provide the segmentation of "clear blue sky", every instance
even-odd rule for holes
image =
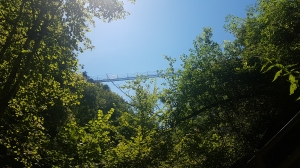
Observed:
[[[79,55],[79,63],[84,65],[84,71],[87,71],[89,76],[94,76],[99,75],[103,76],[107,73],[117,74],[154,71],[168,68],[168,62],[163,59],[163,55],[167,55],[179,60],[179,56],[183,54],[189,54],[188,50],[193,47],[193,40],[202,32],[202,27],[212,27],[214,35],[213,39],[221,44],[223,40],[232,40],[233,36],[224,31],[225,17],[230,14],[241,17],[245,17],[245,10],[247,6],[256,2],[255,0],[136,0],[135,5],[125,2],[125,9],[131,14],[124,20],[113,21],[110,23],[104,23],[100,20],[96,20],[96,26],[88,35],[96,48],[91,51],[87,51]],[[109,83],[112,90],[119,93],[118,89]],[[178,63],[176,68],[181,68]],[[122,84],[125,82],[118,82],[117,84]]]

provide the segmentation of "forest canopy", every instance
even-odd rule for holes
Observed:
[[[224,41],[222,45],[212,40],[213,31],[210,27],[203,28],[203,32],[193,41],[193,47],[189,53],[181,55],[182,68],[176,71],[173,66],[176,60],[170,56],[165,57],[170,67],[161,71],[166,85],[160,90],[155,81],[139,76],[136,80],[128,82],[122,89],[130,91],[129,100],[125,101],[122,97],[111,91],[109,87],[90,78],[86,72],[80,72],[77,55],[87,49],[92,49],[93,45],[86,35],[94,24],[95,18],[108,22],[126,17],[129,13],[123,8],[123,2],[116,0],[42,0],[1,0],[0,6],[0,167],[217,167],[242,167],[300,110],[299,74],[300,32],[300,1],[276,0],[259,0],[247,9],[245,18],[228,15],[226,19],[225,30],[234,35],[234,41]],[[276,167],[284,161],[282,157],[274,155],[273,160],[267,160],[263,163],[268,167]]]

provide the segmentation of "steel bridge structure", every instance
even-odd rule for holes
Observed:
[[[157,78],[163,75],[163,74],[157,71],[149,71],[147,72],[140,73],[136,73],[116,74],[106,74],[106,76],[91,76],[92,79],[97,82],[112,82],[119,81],[134,80],[139,76],[140,76],[148,78]]]

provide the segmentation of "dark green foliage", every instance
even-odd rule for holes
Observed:
[[[50,0],[40,1],[2,0],[0,4],[0,161],[0,166],[9,167],[160,167],[241,167],[300,110],[298,85],[299,77],[300,2],[281,0],[257,1],[257,4],[248,8],[246,18],[228,17],[228,24],[224,27],[236,36],[234,42],[224,41],[223,47],[212,40],[213,30],[205,27],[202,34],[195,39],[193,48],[188,55],[181,55],[182,69],[176,72],[173,67],[175,60],[167,56],[170,66],[163,74],[167,84],[160,90],[153,81],[140,77],[124,86],[131,93],[130,102],[126,102],[106,85],[97,83],[84,72],[79,75],[76,55],[85,49],[94,48],[84,34],[89,31],[88,24],[93,24],[93,16],[107,21],[122,18],[126,15],[121,2],[114,0],[88,0],[70,1]],[[279,143],[283,145],[291,141],[283,140]],[[267,156],[268,163],[272,163],[272,158]],[[297,134],[290,134],[296,139]],[[291,145],[298,146],[294,141]]]
[[[31,0],[4,0],[0,2],[0,113],[0,144],[5,146],[8,151],[8,157],[22,164],[26,167],[31,167],[42,159],[46,149],[45,148],[51,139],[56,135],[63,125],[65,125],[73,107],[77,105],[82,94],[85,83],[81,76],[77,74],[78,67],[76,55],[86,49],[93,49],[90,41],[84,34],[89,31],[89,25],[94,25],[93,16],[106,21],[110,21],[114,19],[124,18],[129,12],[124,11],[122,3],[116,0],[106,1],[84,0],[76,1],[48,0],[41,1]],[[4,163],[11,167],[10,163]]]
[[[115,120],[120,117],[122,112],[127,112],[130,108],[120,96],[113,92],[111,92],[108,86],[100,83],[95,83],[93,84],[89,84],[85,87],[84,91],[83,96],[80,100],[80,106],[76,107],[76,109],[74,109],[75,115],[79,120],[79,125],[83,125],[87,124],[89,120],[95,119],[97,115],[97,111],[100,109],[106,112],[113,108],[115,109],[115,111],[112,115],[112,120]]]

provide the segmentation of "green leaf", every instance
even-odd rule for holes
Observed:
[[[265,63],[262,67],[260,71],[262,72],[269,63],[268,61],[267,63]]]
[[[288,68],[296,66],[298,64],[290,64],[292,65],[287,65],[286,68]]]
[[[282,71],[282,69],[280,70],[276,73],[272,82],[273,82],[281,75]]]
[[[289,78],[290,83],[295,83],[296,82],[295,77],[295,76],[291,74],[290,73]]]
[[[289,80],[291,84],[290,87],[290,95],[294,94],[294,92],[297,88],[298,82],[298,80],[296,80],[294,75],[290,74],[289,76]]]
[[[291,83],[290,88],[290,95],[294,94],[294,92],[297,88],[297,84],[295,83]]]
[[[28,53],[32,51],[28,50],[24,50],[24,49],[20,52],[24,53]]]
[[[286,68],[281,64],[275,64],[276,67],[283,69]]]
[[[274,65],[272,65],[269,67],[268,68],[265,72],[269,71],[270,70],[274,67],[276,66]]]

